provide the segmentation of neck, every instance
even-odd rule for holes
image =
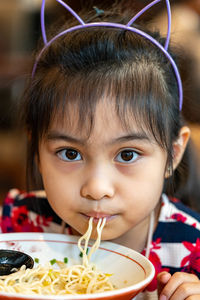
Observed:
[[[111,241],[113,242],[127,247],[139,252],[141,252],[144,248],[146,244],[148,232],[149,218],[146,218],[146,219],[130,230],[121,236]]]
[[[150,214],[149,217],[145,218],[142,222],[135,226],[123,235],[111,241],[112,242],[125,246],[139,252],[142,252],[146,246],[148,237],[150,221]],[[153,231],[155,230],[157,225],[161,206],[160,203],[159,203],[154,210],[154,213],[155,217],[154,222]]]

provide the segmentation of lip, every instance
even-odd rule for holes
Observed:
[[[90,212],[85,214],[83,213],[80,214],[83,215],[85,218],[90,219],[88,218],[93,217],[93,222],[97,223],[98,222],[100,218],[106,218],[106,222],[110,221],[118,215],[116,214],[112,214],[114,215],[104,213]]]

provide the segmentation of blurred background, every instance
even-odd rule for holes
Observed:
[[[25,182],[26,140],[25,134],[23,129],[20,125],[18,107],[22,99],[27,75],[31,69],[32,59],[32,53],[36,46],[40,33],[40,10],[41,0],[0,0],[0,205],[6,194],[10,188],[26,189]],[[172,31],[171,42],[182,52],[182,59],[180,62],[180,71],[182,76],[184,88],[184,105],[183,110],[185,118],[191,127],[192,131],[192,139],[195,145],[198,157],[200,157],[200,45],[200,0],[171,0],[172,12]],[[158,29],[165,35],[167,28],[167,22],[165,5],[165,1],[162,1],[144,15],[137,21],[148,24],[149,28]],[[77,11],[84,9],[91,9],[95,6],[101,9],[111,8],[115,0],[108,0],[104,1],[96,0],[66,0],[64,1]],[[69,17],[65,9],[54,0],[46,0],[46,20],[47,26],[55,21]],[[150,2],[150,0],[118,0],[117,3],[121,6],[122,10],[129,9],[133,10],[133,14]]]

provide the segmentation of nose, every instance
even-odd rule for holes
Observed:
[[[111,176],[110,172],[101,172],[95,171],[97,172],[91,172],[89,176],[86,176],[86,178],[81,188],[81,196],[88,199],[93,200],[100,200],[104,198],[112,198],[114,195],[114,184],[112,183]]]

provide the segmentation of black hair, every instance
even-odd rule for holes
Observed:
[[[130,128],[127,116],[131,115],[141,129],[149,132],[160,146],[167,151],[167,166],[171,167],[173,160],[173,142],[178,138],[179,132],[184,123],[179,107],[178,87],[172,66],[160,49],[144,38],[130,31],[115,28],[93,27],[72,32],[62,36],[53,42],[43,53],[38,63],[36,71],[27,88],[24,110],[25,122],[29,138],[28,144],[27,173],[27,178],[32,178],[33,186],[37,185],[37,167],[34,159],[39,155],[38,150],[39,142],[46,134],[51,123],[58,114],[60,119],[64,119],[69,111],[71,104],[76,105],[79,113],[79,126],[88,124],[91,131],[93,124],[96,105],[104,95],[109,95],[115,103],[116,111],[124,127]],[[164,183],[164,192],[171,196],[180,196],[183,201],[189,205],[193,199],[196,173],[191,165],[190,145],[189,143],[180,164],[171,177]],[[102,21],[109,21],[126,24],[129,18],[116,14],[106,13],[100,17]],[[158,32],[149,32],[143,28],[161,44],[164,45],[166,39],[161,37]],[[171,54],[176,61],[176,57],[169,49]]]

